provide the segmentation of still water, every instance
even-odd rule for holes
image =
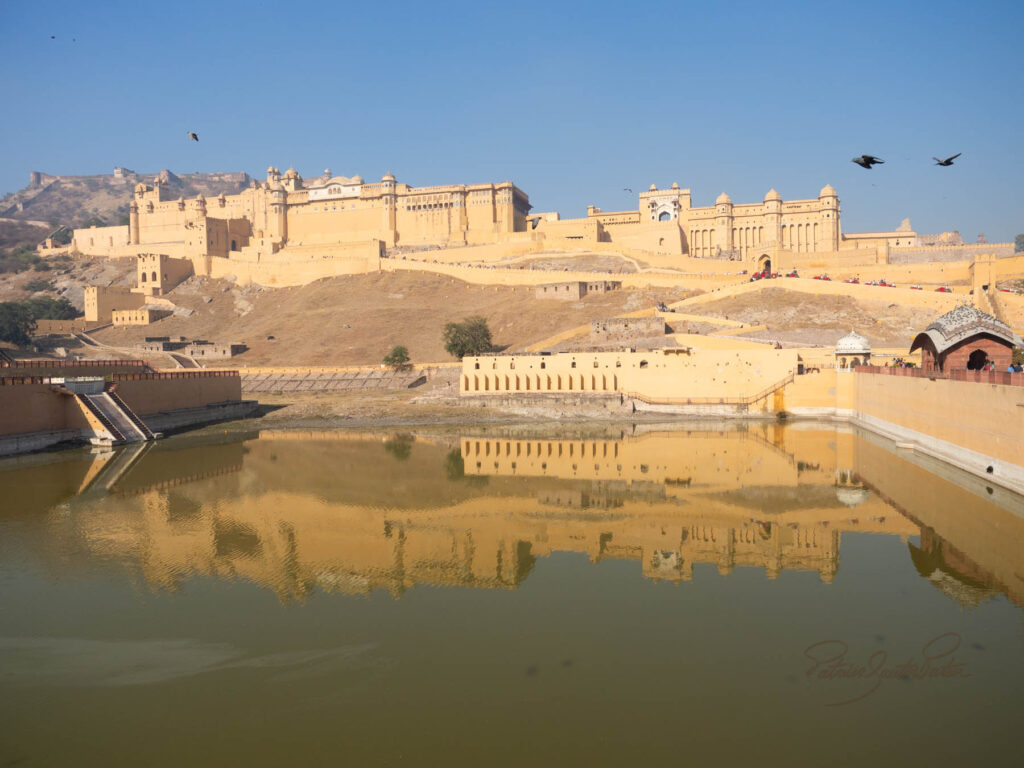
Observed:
[[[0,462],[0,765],[631,765],[654,760],[675,764],[828,765],[1019,764],[1024,691],[1024,500],[862,433],[823,426],[733,425],[573,439],[511,437],[488,429],[447,436],[304,433],[199,434],[97,456],[85,450]]]

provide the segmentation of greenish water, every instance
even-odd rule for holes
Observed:
[[[513,438],[489,428],[455,436],[264,433],[180,437],[103,457],[79,450],[0,463],[0,765],[632,765],[646,762],[781,765],[1019,764],[1018,730],[1024,710],[1024,500],[864,434],[827,427],[730,426],[570,440]]]

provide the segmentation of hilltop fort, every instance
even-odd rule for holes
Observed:
[[[654,185],[638,195],[636,210],[607,212],[590,205],[582,218],[563,219],[558,212],[533,212],[528,195],[511,181],[420,187],[399,183],[390,172],[373,184],[358,176],[334,176],[329,169],[317,178],[305,179],[292,168],[283,173],[271,166],[264,181],[226,175],[217,179],[237,185],[248,179],[247,187],[233,193],[183,195],[181,186],[160,175],[148,182],[123,173],[123,191],[130,196],[127,224],[75,229],[69,250],[92,256],[131,257],[153,253],[192,261],[194,273],[268,285],[300,285],[322,277],[378,271],[381,259],[432,249],[431,260],[454,264],[494,264],[526,254],[559,251],[609,252],[640,259],[648,266],[697,274],[736,272],[739,265],[758,272],[818,265],[922,263],[971,259],[980,251],[999,257],[1012,255],[1013,244],[964,244],[957,232],[918,235],[907,220],[893,231],[844,233],[838,192],[826,184],[814,198],[785,200],[772,188],[759,203],[735,203],[723,192],[711,206],[694,206],[691,191],[674,183],[664,190]]]

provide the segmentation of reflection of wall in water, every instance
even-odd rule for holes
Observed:
[[[576,479],[637,481],[686,487],[698,485],[745,484],[770,485],[795,485],[799,476],[792,456],[755,433],[740,431],[724,431],[674,435],[652,434],[629,440],[532,440],[477,438],[462,438],[461,449],[466,473],[480,475],[508,475]]]

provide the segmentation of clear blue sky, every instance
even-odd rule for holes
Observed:
[[[737,202],[758,202],[772,185],[787,199],[813,197],[826,182],[838,188],[846,231],[893,228],[906,216],[924,234],[958,228],[968,241],[983,231],[993,243],[1024,231],[1024,2],[703,2],[699,3],[271,2],[224,3],[165,0],[98,3],[0,0],[1,193],[24,187],[31,169],[63,174],[109,173],[116,164],[149,173],[165,167],[177,172],[243,170],[259,176],[270,164],[315,176],[328,166],[334,173],[376,179],[388,170],[410,185],[512,180],[529,194],[535,210],[582,216],[588,203],[610,210],[637,208],[636,196],[621,191],[677,182],[693,190],[695,204],[709,205],[723,189]],[[867,172],[848,161],[865,152],[887,162]],[[929,158],[963,152],[955,167],[938,169]],[[199,132],[199,144],[186,141],[186,129]]]

